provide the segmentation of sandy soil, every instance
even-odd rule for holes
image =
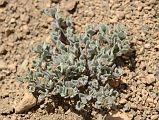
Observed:
[[[109,120],[159,120],[159,51],[159,0],[79,0],[75,6],[75,1],[69,0],[70,1],[60,0],[1,0],[0,3],[0,120],[71,120],[100,119],[100,115],[95,111],[90,112],[92,113],[77,112],[69,108],[65,105],[60,105],[54,107],[53,103],[48,100],[41,104],[34,107],[30,110],[22,114],[16,114],[14,107],[23,97],[25,86],[16,81],[16,77],[17,73],[24,73],[33,58],[34,54],[30,50],[34,43],[39,42],[50,42],[49,30],[50,32],[52,18],[46,15],[42,11],[46,8],[51,8],[59,5],[64,15],[68,15],[72,17],[77,32],[83,32],[86,24],[92,24],[107,23],[108,25],[112,24],[121,23],[127,27],[128,36],[134,51],[129,55],[127,60],[123,66],[124,74],[122,77],[122,81],[128,85],[128,89],[121,93],[119,101],[120,107],[115,111],[113,111],[104,119]]]

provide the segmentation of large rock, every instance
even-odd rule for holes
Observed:
[[[28,91],[27,90],[22,100],[18,103],[17,104],[15,107],[15,112],[18,113],[22,113],[26,111],[27,111],[35,106],[37,102],[37,100],[33,95],[33,94]]]

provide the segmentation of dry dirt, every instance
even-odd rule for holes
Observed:
[[[33,53],[29,52],[34,42],[51,42],[49,34],[52,19],[43,13],[43,9],[47,8],[51,8],[58,5],[64,14],[71,16],[75,24],[76,32],[82,32],[86,24],[94,24],[96,25],[100,23],[114,24],[119,23],[126,25],[129,39],[134,49],[133,53],[129,55],[125,66],[123,66],[124,72],[122,79],[122,81],[128,85],[128,89],[122,92],[120,96],[119,103],[121,104],[117,110],[110,113],[110,115],[105,117],[106,120],[159,120],[159,51],[159,0],[79,0],[77,4],[71,0],[66,1],[64,0],[0,0],[0,120],[72,120],[95,119],[100,120],[100,115],[94,111],[91,113],[78,113],[68,108],[64,108],[63,106],[52,107],[53,105],[47,101],[47,103],[38,105],[34,107],[30,110],[22,114],[16,114],[14,108],[23,97],[25,86],[20,84],[16,81],[16,77],[17,73],[23,73],[33,58]],[[91,118],[89,114],[93,116]]]

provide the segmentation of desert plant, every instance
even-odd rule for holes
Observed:
[[[28,68],[28,73],[23,79],[29,81],[29,88],[31,92],[35,93],[39,100],[42,100],[49,95],[59,96],[65,99],[74,100],[76,109],[80,110],[91,104],[94,107],[98,109],[109,108],[113,106],[118,95],[118,91],[109,85],[109,81],[114,81],[122,75],[122,69],[116,65],[114,61],[119,56],[121,56],[127,52],[129,48],[129,43],[126,37],[125,33],[120,25],[116,25],[113,30],[109,30],[109,26],[102,24],[97,27],[91,26],[87,26],[84,34],[80,35],[74,33],[73,24],[69,17],[64,18],[60,17],[58,9],[53,9],[49,11],[45,11],[47,14],[54,18],[53,23],[53,27],[51,32],[51,36],[53,44],[44,43],[34,46],[33,50],[37,53],[37,58],[34,60],[31,68]]]

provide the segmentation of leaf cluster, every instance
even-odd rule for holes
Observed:
[[[122,71],[114,62],[117,57],[123,55],[128,51],[129,47],[129,43],[126,37],[125,33],[120,25],[116,25],[111,31],[109,27],[110,26],[102,24],[97,27],[91,26],[87,26],[84,34],[80,35],[74,33],[73,24],[69,17],[63,18],[59,16],[59,11],[56,9],[49,11],[44,11],[49,15],[54,18],[53,27],[51,33],[52,41],[54,45],[45,43],[34,46],[34,50],[37,54],[37,58],[33,62],[32,68],[28,70],[26,78],[29,82],[29,87],[31,91],[37,93],[38,99],[41,100],[51,94],[51,95],[55,96],[59,95],[63,98],[73,100],[75,101],[75,108],[78,110],[84,109],[86,106],[91,104],[94,107],[98,109],[107,108],[111,108],[115,103],[115,101],[118,96],[118,92],[109,85],[109,81],[114,80],[122,75]]]

